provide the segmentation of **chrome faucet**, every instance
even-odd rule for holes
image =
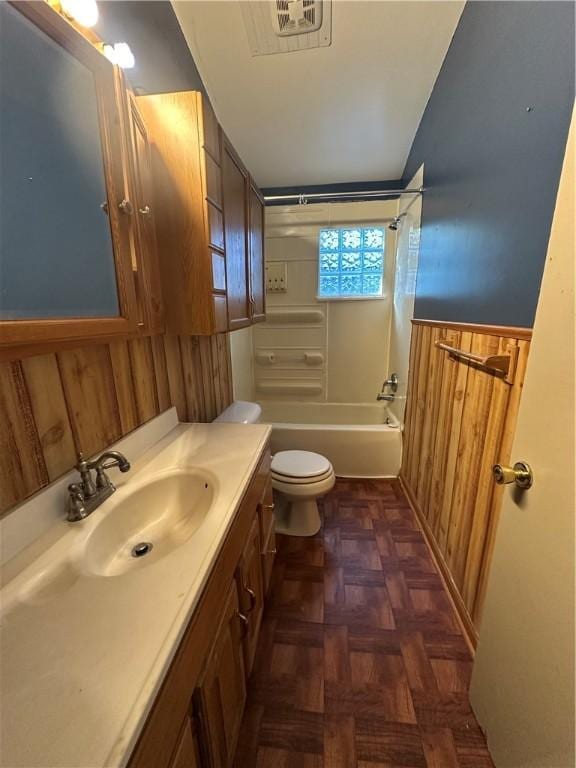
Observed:
[[[67,520],[72,523],[81,520],[88,516],[110,496],[115,492],[116,488],[108,476],[105,470],[115,466],[123,473],[129,471],[131,465],[124,455],[116,451],[106,451],[93,461],[86,461],[80,452],[76,468],[80,475],[80,483],[73,483],[68,486],[68,509]],[[92,476],[92,470],[96,473],[95,481]]]
[[[398,379],[398,375],[396,373],[392,373],[388,379],[384,381],[381,392],[377,394],[377,401],[383,401],[394,402],[399,383]],[[388,388],[390,392],[389,394],[385,393],[385,390]]]

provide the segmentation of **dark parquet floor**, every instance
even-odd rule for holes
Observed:
[[[255,667],[248,688],[248,699],[236,761],[237,768],[494,768],[486,744],[469,704],[468,691],[472,660],[448,598],[417,523],[397,481],[339,481],[322,503],[324,527],[315,538],[278,537],[278,550],[267,609],[263,621]]]

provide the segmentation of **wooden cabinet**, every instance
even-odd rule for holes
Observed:
[[[126,194],[120,108],[117,99],[114,67],[102,54],[47,3],[0,3],[0,39],[6,71],[0,98],[0,112],[11,115],[2,132],[3,184],[11,192],[0,201],[2,228],[0,252],[2,291],[0,298],[0,346],[35,345],[132,333],[136,330],[137,312],[131,265],[131,219]]]
[[[245,627],[243,647],[245,671],[247,679],[252,670],[264,605],[264,593],[261,554],[260,524],[259,516],[255,514],[247,542],[236,572],[236,579],[240,603],[240,609],[245,620]]]
[[[251,181],[249,192],[249,259],[251,322],[260,322],[265,320],[265,280],[264,257],[264,201],[258,188]]]
[[[213,641],[213,645],[202,676],[194,695],[194,709],[199,721],[206,768],[228,768],[232,763],[236,748],[246,697],[245,675],[244,671],[242,634],[246,632],[247,619],[240,613],[238,593],[235,582],[231,582],[225,598],[222,616]]]
[[[250,272],[250,266],[248,250],[248,204],[249,182],[248,174],[228,140],[223,138],[223,165],[222,172],[225,221],[226,265],[228,312],[228,325],[230,330],[245,327],[251,323]]]
[[[138,304],[138,327],[140,332],[148,334],[164,332],[164,316],[161,280],[158,260],[153,183],[152,155],[146,128],[140,114],[133,94],[126,91],[123,78],[119,77],[119,99],[123,99],[124,105],[123,115],[124,121],[123,133],[127,144],[126,151],[128,160],[127,175],[129,182],[129,194],[132,207],[133,224],[132,235],[132,267],[136,285],[136,293]]]
[[[209,577],[197,607],[184,634],[130,761],[129,768],[190,768],[227,768],[233,760],[246,698],[246,674],[253,662],[264,604],[264,587],[261,531],[263,518],[267,531],[271,529],[268,515],[271,498],[270,483],[270,452],[266,447],[254,473]]]
[[[200,748],[196,732],[194,720],[187,717],[181,732],[175,752],[170,763],[170,768],[202,768],[200,753]]]
[[[214,136],[213,120],[209,116],[207,101],[199,92],[181,92],[138,97],[137,103],[152,142],[155,186],[154,204],[166,315],[167,330],[172,333],[210,335],[227,329],[226,306],[226,285],[223,279],[224,258],[219,145]]]

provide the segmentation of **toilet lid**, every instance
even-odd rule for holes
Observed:
[[[329,461],[323,456],[314,452],[293,450],[277,452],[272,459],[271,467],[272,473],[277,476],[282,476],[296,478],[314,478],[328,474],[332,471],[332,467]]]

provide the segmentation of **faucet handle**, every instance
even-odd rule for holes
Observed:
[[[84,518],[87,514],[84,502],[85,500],[81,485],[74,483],[68,486],[69,499],[68,500],[68,512],[67,519],[71,522],[75,522]]]

